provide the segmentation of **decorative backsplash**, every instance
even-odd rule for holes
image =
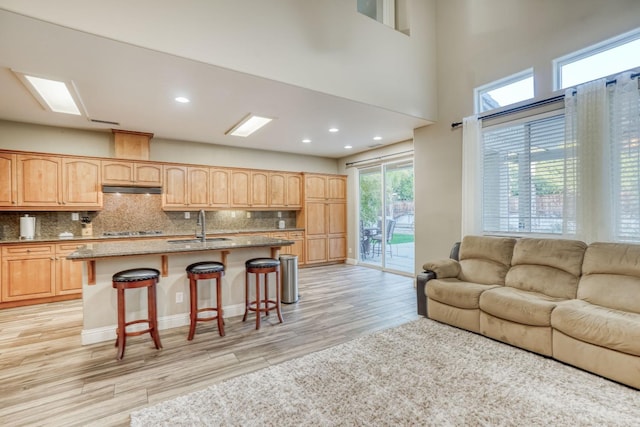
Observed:
[[[103,232],[118,231],[148,231],[159,230],[165,233],[178,235],[195,233],[196,229],[197,211],[191,211],[191,219],[185,219],[184,212],[166,212],[162,210],[161,195],[131,194],[104,194],[104,206],[101,212],[79,212],[81,217],[86,215],[90,218],[94,236],[101,236]],[[286,228],[296,227],[296,211],[281,211],[281,218],[277,216],[278,211],[249,211],[250,218],[247,218],[247,211],[220,210],[222,211],[206,211],[206,226],[208,234],[213,234],[218,230],[275,229],[279,220],[284,220]],[[36,217],[36,237],[54,237],[64,232],[70,232],[79,237],[82,231],[81,221],[72,221],[70,212],[25,212],[0,212],[0,239],[14,239],[20,236],[20,217],[26,213]]]

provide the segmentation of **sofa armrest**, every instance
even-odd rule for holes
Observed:
[[[461,272],[460,265],[458,261],[451,259],[440,259],[427,262],[423,265],[423,269],[428,272],[429,271],[434,272],[437,278],[453,278],[458,277]]]
[[[418,314],[427,317],[427,298],[425,292],[425,288],[426,282],[435,278],[436,274],[431,271],[420,273],[417,276],[416,290],[417,306],[417,310]]]

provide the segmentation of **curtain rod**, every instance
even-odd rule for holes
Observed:
[[[384,158],[392,157],[404,154],[413,153],[414,150],[406,150],[406,151],[390,154],[384,155],[377,157],[350,162],[345,163],[346,167],[352,166],[359,163],[368,162],[374,160],[380,160]]]
[[[488,119],[498,117],[509,114],[514,113],[560,101],[560,100],[564,99],[564,94],[556,96],[541,100],[533,102],[528,104],[515,107],[501,111],[487,114],[479,117],[479,119]],[[455,129],[462,126],[463,122],[455,122],[451,124],[451,129]],[[607,80],[606,85],[615,84],[618,80],[615,79],[608,81]],[[639,77],[640,73],[631,73],[631,79]],[[640,80],[639,83],[640,86]]]

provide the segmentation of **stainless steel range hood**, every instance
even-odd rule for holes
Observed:
[[[102,190],[104,194],[105,193],[135,194],[162,194],[162,187],[142,187],[120,186],[103,186]]]

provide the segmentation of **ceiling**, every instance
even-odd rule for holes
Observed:
[[[156,138],[189,141],[336,158],[367,150],[378,144],[386,145],[413,138],[413,130],[431,123],[426,120],[326,94],[127,44],[0,10],[0,119],[55,126],[111,132],[111,128],[153,133]],[[35,99],[11,70],[53,79],[74,81],[88,116],[81,117],[46,111]],[[249,113],[275,118],[271,123],[247,138],[225,136],[226,132]],[[181,104],[173,99],[179,95],[190,99],[191,103]],[[114,122],[118,124],[95,123],[91,120]],[[336,133],[327,132],[330,127],[341,129]],[[312,139],[310,144],[301,143],[304,138]],[[381,136],[382,140],[374,141],[373,136]],[[344,145],[351,145],[353,149],[345,150]]]

